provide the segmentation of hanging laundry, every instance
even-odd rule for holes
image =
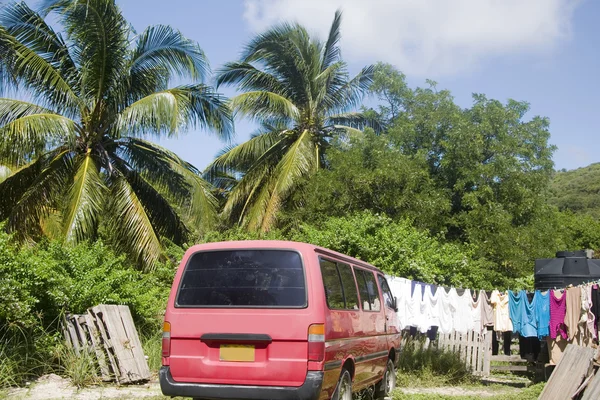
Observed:
[[[581,302],[580,317],[578,325],[579,334],[577,338],[578,345],[587,346],[591,340],[595,338],[596,334],[594,326],[595,317],[591,310],[592,305],[591,296],[591,285],[585,285],[579,289],[581,289]]]
[[[591,291],[591,297],[592,305],[591,310],[595,318],[595,322],[594,326],[597,339],[598,337],[598,324],[600,321],[600,289],[598,284],[593,284]]]
[[[479,333],[483,332],[482,313],[482,309],[483,307],[482,302],[485,301],[482,297],[480,291],[478,296],[477,295],[478,293],[474,291],[473,294],[474,298],[476,295],[477,297],[476,299],[472,298],[472,304],[471,302],[472,312],[472,329]]]
[[[544,337],[549,336],[550,328],[550,291],[546,291],[545,294],[538,290],[536,290],[534,296],[535,310],[537,326],[537,335],[540,340]]]
[[[407,309],[410,316],[410,326],[417,328],[420,331],[421,326],[426,323],[426,316],[421,313],[422,297],[421,284],[413,282],[413,289],[411,298],[409,302],[407,303],[408,305]]]
[[[388,283],[393,294],[397,299],[397,307],[398,309],[397,314],[398,316],[400,329],[404,329],[410,326],[411,320],[410,322],[411,317],[408,304],[411,300],[411,281],[404,278],[386,276]]]
[[[566,293],[562,292],[559,290],[550,291],[550,339],[556,339],[558,335],[564,339],[568,339],[567,328],[565,324],[566,306]]]
[[[566,289],[566,312],[564,322],[567,328],[568,340],[571,341],[575,338],[579,330],[578,324],[580,319],[581,303],[581,289],[578,287],[570,287]]]
[[[482,316],[481,317],[482,325],[485,327],[494,325],[494,317],[492,304],[491,304],[486,292],[484,290],[480,290],[480,296],[479,294],[480,299]]]
[[[440,323],[441,303],[439,299],[439,294],[440,290],[435,290],[435,295],[431,284],[425,288],[425,292],[424,303],[426,303],[426,309],[428,313],[428,318],[429,324],[431,328],[435,327],[439,327]]]
[[[509,312],[509,300],[508,293],[506,292],[502,294],[497,290],[493,290],[490,301],[493,306],[494,316],[494,330],[502,332],[511,331],[513,330],[513,327]]]
[[[451,289],[451,295],[456,297],[457,308],[454,314],[454,330],[459,333],[466,333],[473,329],[473,302],[470,289],[465,289],[462,295],[459,296],[456,290]]]
[[[509,312],[513,327],[513,333],[519,333],[520,336],[525,338],[530,337],[537,337],[537,328],[535,310],[535,304],[529,302],[526,290],[521,290],[516,295],[513,291],[509,291]]]
[[[439,314],[439,332],[445,334],[452,333],[454,326],[454,322],[453,315],[455,314],[457,305],[455,301],[455,298],[451,298],[450,292],[441,287],[439,287],[436,293],[436,295],[438,298],[440,313]]]

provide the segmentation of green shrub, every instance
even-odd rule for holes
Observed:
[[[387,217],[367,211],[344,217],[333,217],[318,225],[303,225],[289,236],[294,240],[307,242],[329,248],[371,263],[385,272],[410,279],[439,284],[478,288],[485,284],[484,276],[478,264],[472,261],[472,253],[467,249],[451,243],[444,243],[443,237],[432,237],[425,231],[416,229],[408,220],[394,221]]]
[[[75,360],[64,348],[59,322],[65,312],[84,313],[86,309],[98,304],[124,304],[130,307],[138,332],[142,335],[154,335],[159,330],[176,267],[171,262],[160,265],[151,273],[143,273],[131,267],[125,256],[115,254],[111,249],[100,241],[93,243],[74,246],[65,246],[57,242],[45,242],[26,247],[16,246],[8,235],[0,229],[0,292],[4,294],[0,298],[0,387],[14,386],[43,373],[53,372],[72,377],[77,384],[88,384],[93,376],[89,370],[89,363],[82,359]],[[178,255],[178,249],[170,249],[173,254]]]

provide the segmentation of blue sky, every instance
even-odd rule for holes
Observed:
[[[427,78],[438,81],[438,88],[450,89],[459,105],[467,108],[471,103],[471,93],[480,93],[504,102],[509,98],[530,102],[531,110],[526,118],[541,114],[551,120],[551,143],[559,146],[554,158],[556,168],[574,169],[600,160],[600,131],[597,120],[600,103],[600,23],[600,1],[594,0],[263,0],[117,0],[127,18],[139,32],[151,24],[169,24],[182,31],[186,36],[199,42],[206,53],[214,70],[225,62],[236,59],[242,46],[256,32],[277,21],[294,18],[316,33],[324,36],[337,8],[344,9],[342,52],[352,72],[357,72],[362,66],[379,61],[389,62],[405,73],[410,86],[424,85]],[[186,132],[178,137],[160,142],[200,168],[204,168],[225,144],[208,132]],[[236,142],[246,141],[254,126],[246,121],[236,121]],[[225,95],[234,95],[233,89],[222,89]]]

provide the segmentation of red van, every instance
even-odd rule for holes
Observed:
[[[401,338],[396,311],[396,301],[382,272],[373,266],[345,255],[309,244],[283,241],[240,241],[203,244],[192,247],[185,253],[175,277],[168,301],[164,322],[160,384],[163,395],[190,397],[197,399],[232,399],[281,400],[351,399],[353,393],[367,389],[376,393],[375,398],[383,398],[395,388],[395,369]]]

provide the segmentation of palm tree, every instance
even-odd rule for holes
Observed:
[[[247,116],[259,121],[262,128],[245,143],[225,149],[212,163],[208,171],[209,176],[235,176],[239,178],[229,193],[223,211],[225,218],[237,216],[238,223],[252,230],[268,231],[275,223],[278,210],[300,183],[326,164],[324,154],[332,137],[337,134],[352,132],[369,125],[373,120],[358,112],[349,112],[356,106],[372,82],[373,66],[367,67],[350,80],[346,63],[342,61],[339,49],[341,14],[338,10],[335,15],[327,40],[323,42],[310,37],[306,29],[298,24],[281,24],[257,36],[246,46],[239,61],[227,63],[218,73],[216,85],[235,84],[242,93],[231,99],[231,107],[237,115]]]
[[[135,258],[142,267],[150,268],[162,255],[161,238],[167,238],[176,243],[182,243],[189,231],[184,221],[198,223],[216,212],[217,202],[208,183],[200,178],[199,171],[173,153],[149,141],[150,137],[170,136],[191,127],[212,128],[223,138],[228,138],[234,129],[227,102],[211,88],[201,83],[168,87],[172,77],[200,82],[208,72],[207,60],[200,46],[169,26],[152,26],[136,36],[113,0],[46,0],[36,13],[23,2],[4,5],[0,16],[0,87],[5,89],[0,98],[0,164],[10,168],[11,174],[0,183],[0,220],[7,220],[6,227],[21,239],[32,240],[42,235],[45,221],[59,219],[65,242],[78,242],[94,238],[97,234],[100,219],[119,247]],[[63,34],[55,30],[45,21],[50,13],[58,17]]]

